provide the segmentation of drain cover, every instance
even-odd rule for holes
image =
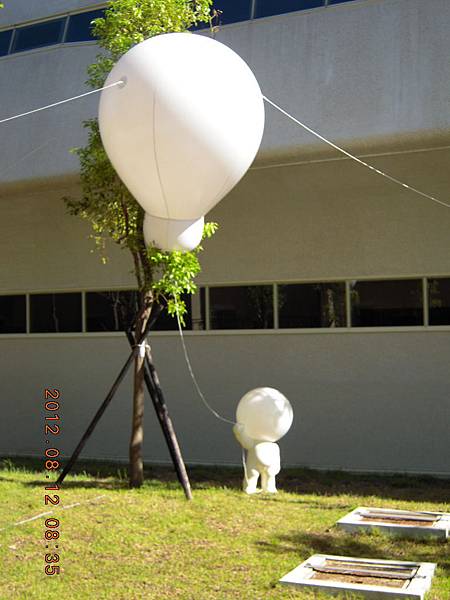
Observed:
[[[379,508],[358,507],[337,522],[337,526],[349,532],[357,532],[363,530],[369,531],[375,529],[391,535],[418,538],[431,537],[437,539],[445,540],[449,537],[450,525],[450,513],[445,513],[422,511],[413,511]]]
[[[283,577],[280,582],[288,585],[312,588],[326,592],[332,593],[348,591],[357,593],[364,597],[371,598],[387,598],[418,600],[422,600],[426,591],[429,589],[436,565],[432,563],[421,563],[366,559],[328,555],[314,555]]]

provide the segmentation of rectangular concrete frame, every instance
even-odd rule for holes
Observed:
[[[312,556],[279,580],[282,584],[305,588],[309,588],[334,595],[348,591],[357,593],[367,598],[381,600],[423,600],[425,592],[430,588],[436,565],[432,563],[424,563],[367,559],[350,557],[317,554]],[[323,566],[327,559],[332,560],[350,560],[354,562],[369,563],[378,565],[412,567],[418,567],[418,570],[406,588],[395,588],[380,586],[357,584],[326,580],[312,580],[311,578],[314,573],[313,566]]]
[[[432,538],[444,541],[449,537],[450,529],[450,513],[446,513],[423,511],[407,511],[392,509],[358,507],[337,522],[338,527],[348,532],[353,533],[377,530],[389,535],[412,538]],[[377,521],[363,521],[364,511],[387,513],[387,512],[399,515],[403,515],[408,519],[408,514],[411,516],[417,516],[417,514],[422,514],[426,517],[434,516],[438,519],[428,527],[399,524],[387,521],[385,523]]]

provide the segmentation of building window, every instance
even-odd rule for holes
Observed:
[[[428,280],[429,308],[429,325],[450,325],[450,278],[434,278]]]
[[[328,0],[328,3],[329,5],[343,3],[351,1],[355,1],[353,0]]]
[[[115,332],[127,330],[133,323],[139,308],[139,293],[135,290],[120,291],[86,292],[86,331],[91,332],[110,331]],[[152,331],[175,331],[179,329],[176,317],[170,316],[165,306],[152,327]],[[190,295],[186,294],[182,298],[186,304],[187,312],[185,316],[185,329],[193,329],[192,307],[193,303]],[[204,291],[203,289],[202,300],[196,325],[196,329],[204,329]]]
[[[105,12],[104,8],[99,10],[91,11],[70,16],[65,42],[91,41],[96,39],[92,32],[92,20],[104,17]]]
[[[8,30],[6,31],[1,31],[0,34],[0,56],[4,56],[8,54],[11,40],[13,32],[13,30]]]
[[[66,18],[62,18],[16,29],[12,52],[18,52],[37,48],[61,43]]]
[[[239,286],[213,287],[209,288],[211,329],[268,329],[273,327],[273,286],[261,285],[259,286]]]
[[[279,328],[313,328],[346,327],[345,292],[345,283],[325,283],[291,284],[278,286],[278,296]]]
[[[418,326],[423,325],[423,313],[422,280],[387,280],[385,281],[359,281],[351,283],[351,312],[352,326],[358,327],[399,326]]]
[[[226,25],[226,24],[249,20],[251,16],[251,1],[249,0],[236,2],[236,0],[217,0],[214,4],[214,9],[221,12],[218,22],[219,25]]]
[[[196,294],[191,295],[191,307],[192,329],[195,330],[206,330],[206,292],[205,288],[200,288]]]
[[[164,306],[162,311],[159,316],[152,328],[153,331],[178,331],[178,322],[176,316],[172,316],[168,314],[166,306]],[[185,303],[187,312],[184,316],[185,326],[182,328],[188,329],[192,329],[192,303],[190,294],[183,294],[182,299]]]
[[[256,0],[255,18],[265,17],[285,13],[309,9],[319,7],[324,5],[324,0]]]
[[[82,310],[81,293],[53,293],[48,294],[34,294],[30,295],[30,333],[49,333],[78,332],[82,331]]]
[[[0,334],[11,333],[26,333],[26,295],[10,295],[8,296],[0,296]]]
[[[138,310],[138,292],[133,290],[126,291],[112,291],[90,292],[86,292],[86,330],[90,332],[111,331],[125,331],[131,325]]]

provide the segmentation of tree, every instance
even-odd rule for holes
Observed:
[[[105,242],[108,238],[131,253],[133,261],[139,296],[139,303],[135,325],[135,340],[139,338],[146,328],[154,306],[163,304],[173,317],[178,310],[182,321],[187,309],[181,295],[185,293],[193,294],[196,290],[194,279],[201,269],[198,257],[201,246],[190,252],[163,252],[156,248],[146,248],[143,235],[144,211],[122,183],[111,164],[102,145],[97,119],[91,119],[83,123],[88,132],[87,146],[75,150],[80,160],[82,195],[79,199],[65,199],[70,214],[79,216],[89,221],[93,229],[92,236],[97,246],[102,252],[102,260],[106,262]],[[164,33],[185,31],[199,22],[210,22],[210,7],[212,0],[112,0],[108,5],[104,18],[93,20],[93,30],[103,51],[88,69],[89,85],[94,88],[102,87],[109,72],[117,60],[134,45],[150,37]],[[137,487],[143,483],[143,461],[142,457],[144,394],[144,358],[136,355],[134,367],[133,415],[129,454],[130,460],[130,486]],[[206,223],[203,238],[212,236],[218,225],[214,223]]]

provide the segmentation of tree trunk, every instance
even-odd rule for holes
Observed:
[[[130,487],[141,487],[143,483],[143,467],[144,407],[145,389],[144,391],[145,356],[145,352],[138,352],[135,357],[134,366],[133,412],[132,419],[132,429],[129,450],[129,483]],[[142,306],[149,306],[141,314],[137,320],[134,334],[135,340],[139,339],[145,330],[151,312],[150,303],[151,299],[148,294],[144,294],[142,299],[143,303]]]

